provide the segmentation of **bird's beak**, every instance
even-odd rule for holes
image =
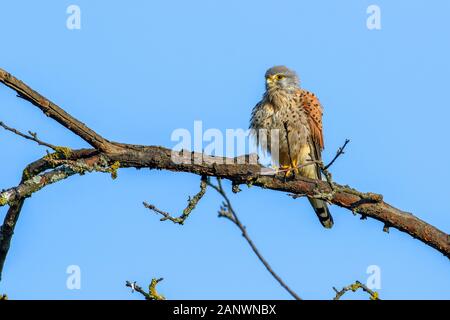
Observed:
[[[273,77],[267,77],[266,80],[266,84],[268,85],[272,85],[274,81],[273,82]]]

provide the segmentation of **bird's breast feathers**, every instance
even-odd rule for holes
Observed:
[[[307,125],[307,114],[303,108],[301,101],[299,92],[292,93],[288,93],[281,91],[266,93],[263,98],[255,107],[252,113],[251,128],[256,129],[277,129],[284,130],[285,124],[294,129],[295,127]]]

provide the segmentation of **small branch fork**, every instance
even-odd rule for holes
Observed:
[[[350,141],[349,139],[346,139],[344,143],[337,151],[335,156],[327,165],[322,168],[322,170],[326,170],[325,171],[329,169],[339,157],[345,153],[345,148]]]
[[[132,288],[132,292],[136,291],[137,292],[144,296],[145,300],[166,300],[166,298],[162,295],[157,292],[156,288],[157,284],[163,280],[163,278],[153,278],[149,286],[149,291],[147,292],[141,287],[134,282],[126,281],[126,287]]]
[[[339,148],[338,149],[335,156],[328,164],[324,166],[322,161],[319,165],[320,169],[327,181],[331,189],[333,193],[334,191],[334,185],[332,180],[332,176],[328,169],[330,168],[339,157],[345,153],[345,151],[344,153],[345,148],[350,141],[349,139],[346,139],[343,145]]]
[[[358,281],[356,281],[356,282],[343,288],[343,289],[339,291],[334,287],[333,288],[336,294],[333,300],[339,300],[345,293],[350,291],[355,292],[359,289],[360,289],[369,294],[371,300],[380,300],[378,292],[372,290],[365,285]]]
[[[190,214],[195,208],[204,195],[206,191],[207,185],[207,176],[201,176],[200,190],[193,198],[189,197],[187,206],[179,217],[174,217],[170,214],[155,207],[154,205],[144,202],[143,205],[147,208],[163,216],[160,220],[161,221],[169,220],[177,224],[183,225],[185,221],[189,216]]]

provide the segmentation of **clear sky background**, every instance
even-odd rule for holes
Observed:
[[[320,1],[127,1],[2,1],[0,5],[1,66],[107,138],[123,142],[173,147],[170,136],[175,128],[193,129],[194,120],[202,120],[204,128],[247,128],[252,107],[259,101],[264,89],[264,71],[272,65],[284,64],[298,71],[303,87],[317,93],[324,107],[325,160],[331,159],[346,137],[352,139],[346,154],[331,168],[335,181],[361,190],[382,193],[388,202],[419,217],[449,233],[450,229],[448,145],[450,50],[449,0],[388,1],[384,0]],[[165,277],[158,290],[170,299],[233,298],[290,299],[263,267],[233,224],[216,216],[222,199],[211,189],[183,227],[159,220],[158,216],[141,206],[144,200],[177,214],[185,207],[187,197],[198,191],[199,177],[188,174],[146,170],[122,169],[114,182],[109,175],[99,173],[77,176],[45,188],[26,202],[15,233],[0,288],[13,299],[142,299],[124,286],[125,280],[135,280],[145,287],[153,277]],[[241,193],[231,196],[234,206],[256,244],[282,278],[302,297],[308,299],[330,299],[333,295],[332,286],[341,287],[357,280],[366,282],[368,265],[381,267],[381,299],[450,299],[450,268],[448,258],[393,228],[389,234],[382,232],[383,224],[373,220],[363,220],[336,206],[330,207],[336,224],[332,230],[323,229],[305,199],[294,200],[280,192],[243,187]],[[5,87],[0,85],[0,120],[19,129],[36,131],[42,139],[54,144],[80,148],[88,145]],[[0,134],[0,188],[15,187],[26,164],[45,155],[45,149],[3,130]],[[72,3],[81,7],[81,30],[66,29],[66,8]],[[81,290],[70,290],[66,288],[66,267],[77,264],[81,269]],[[382,30],[368,30],[366,9],[371,4],[380,5]],[[351,298],[368,298],[356,293]],[[1,220],[7,208],[0,208]]]

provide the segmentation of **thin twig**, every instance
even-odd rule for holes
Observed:
[[[319,168],[325,177],[332,191],[332,195],[335,191],[335,189],[332,178],[332,174],[328,170],[333,164],[336,160],[338,158],[345,153],[344,150],[346,146],[350,141],[349,139],[346,139],[343,145],[339,148],[338,149],[335,156],[328,165],[324,165],[324,164],[321,160],[318,164]]]
[[[137,285],[135,281],[134,282],[126,281],[126,287],[128,287],[132,289],[132,294],[135,291],[143,295],[146,300],[150,300],[150,295],[138,285]]]
[[[372,290],[365,285],[358,281],[356,281],[356,282],[343,288],[343,289],[339,291],[334,287],[333,288],[333,289],[336,293],[335,298],[334,296],[333,300],[339,300],[346,292],[350,291],[354,292],[358,290],[359,289],[361,289],[369,294],[371,300],[380,300],[378,292]]]
[[[323,163],[319,165],[319,168],[324,176],[325,176],[326,180],[330,187],[332,195],[335,191],[334,184],[333,185],[332,174],[329,172],[330,171],[324,168]]]
[[[163,278],[158,278],[160,279],[153,278],[149,287],[149,292],[151,299],[156,300],[165,300],[165,297],[157,292],[156,288],[157,284],[163,280]]]
[[[245,226],[241,222],[231,204],[231,202],[223,188],[220,177],[216,179],[218,183],[217,185],[212,184],[208,179],[208,185],[217,191],[223,198],[224,202],[219,213],[219,217],[224,217],[231,221],[239,228],[242,233],[242,235],[246,240],[255,254],[269,272],[288,293],[297,300],[302,300],[281,278],[272,268],[267,261],[262,255],[248,234]]]
[[[344,143],[337,151],[335,157],[331,160],[329,164],[328,164],[322,169],[326,171],[328,168],[332,166],[337,159],[338,158],[345,153],[344,150],[347,145],[350,141],[349,139],[346,139]]]
[[[284,122],[283,124],[285,129],[287,145],[288,151],[289,161],[291,165],[292,169],[294,167],[293,160],[291,155],[291,151],[289,137],[288,125],[287,122]],[[294,171],[294,177],[295,175],[295,169]],[[288,171],[290,171],[289,169]]]
[[[188,204],[179,217],[174,217],[169,213],[161,210],[157,208],[153,205],[143,201],[143,205],[147,208],[163,216],[160,220],[161,221],[169,220],[177,224],[183,225],[185,221],[201,199],[204,195],[206,191],[207,185],[207,179],[205,176],[201,176],[200,191],[193,197],[188,199]]]
[[[143,295],[146,300],[165,300],[165,297],[157,292],[156,288],[157,284],[163,280],[163,278],[153,278],[149,286],[149,290],[148,294],[143,288],[136,284],[136,281],[132,282],[128,281],[126,281],[126,287],[131,287],[133,293],[135,291]]]
[[[36,142],[38,145],[45,146],[54,150],[57,150],[57,146],[45,142],[39,139],[38,140],[37,134],[30,131],[29,130],[27,135],[21,132],[14,128],[8,126],[4,123],[0,121],[0,126],[4,128],[4,129],[22,137],[29,140]]]

